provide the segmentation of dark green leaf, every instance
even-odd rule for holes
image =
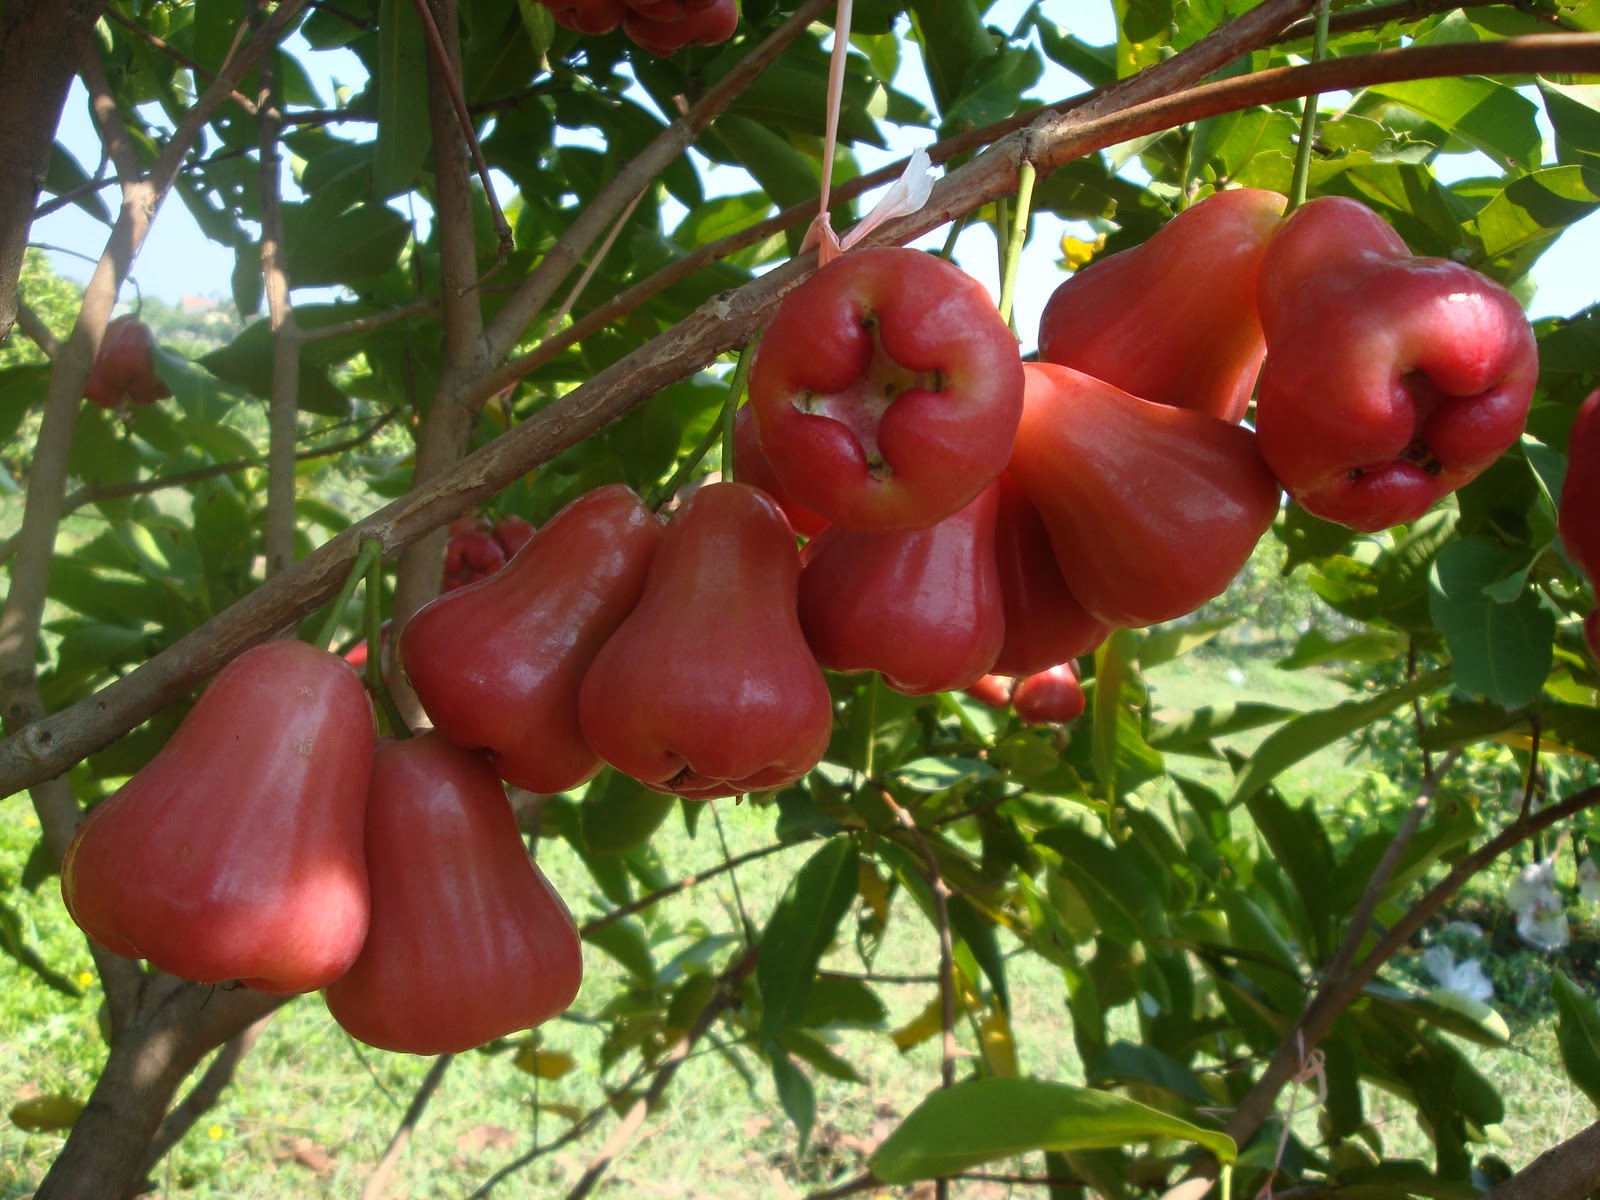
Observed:
[[[1198,708],[1167,722],[1157,722],[1150,733],[1149,744],[1160,753],[1176,753],[1220,757],[1212,743],[1217,739],[1248,730],[1285,721],[1296,714],[1295,710],[1275,705],[1252,702],[1241,702]]]
[[[1440,551],[1434,566],[1430,610],[1450,649],[1456,685],[1464,692],[1484,697],[1508,709],[1521,708],[1539,697],[1553,658],[1554,618],[1531,590],[1522,590],[1510,603],[1497,601],[1487,590],[1526,567],[1517,551],[1505,549],[1486,539],[1473,537],[1452,543]]]
[[[1551,989],[1558,1013],[1557,1037],[1562,1061],[1568,1076],[1593,1103],[1600,1105],[1600,1009],[1591,997],[1560,970],[1552,971]]]
[[[1143,873],[1140,860],[1126,845],[1113,847],[1072,825],[1062,824],[1038,832],[1034,840],[1061,854],[1063,879],[1078,892],[1107,936],[1127,944],[1164,936],[1167,926],[1159,882]]]
[[[373,195],[378,201],[413,189],[431,145],[427,79],[427,46],[421,21],[411,0],[380,0],[379,25],[379,62],[373,83],[376,89],[378,118],[373,175]],[[296,286],[306,282],[291,272]],[[293,255],[296,244],[290,241],[290,251]]]
[[[635,780],[608,767],[589,785],[580,809],[580,826],[589,852],[597,854],[619,854],[629,852],[646,843],[676,805],[675,797],[651,790]]]
[[[1293,719],[1266,739],[1240,770],[1228,802],[1230,808],[1247,801],[1285,770],[1334,742],[1363,728],[1376,718],[1441,686],[1449,676],[1443,671],[1427,674],[1390,691],[1365,699],[1350,701],[1329,709],[1309,713]]]
[[[799,1145],[804,1152],[816,1114],[815,1092],[808,1077],[794,1063],[786,1052],[770,1043],[765,1052],[772,1072],[775,1088],[784,1113],[797,1130]]]
[[[834,938],[839,923],[854,901],[857,889],[859,858],[854,842],[848,838],[837,838],[821,847],[798,872],[774,910],[761,939],[762,952],[755,972],[764,1005],[757,1039],[765,1042],[803,1019],[819,961]]]
[[[1402,104],[1439,125],[1489,156],[1503,169],[1527,171],[1539,166],[1542,158],[1542,138],[1536,125],[1537,106],[1510,86],[1478,76],[1455,76],[1376,85],[1371,92]]]
[[[875,1176],[887,1184],[899,1184],[950,1175],[984,1163],[1036,1151],[1115,1148],[1155,1139],[1171,1138],[1200,1145],[1225,1162],[1232,1160],[1236,1150],[1230,1138],[1144,1105],[1104,1092],[1032,1079],[995,1077],[971,1080],[937,1092],[925,1099],[880,1146],[868,1162]]]

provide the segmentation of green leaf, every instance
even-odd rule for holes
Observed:
[[[381,203],[367,202],[331,217],[309,210],[309,205],[284,205],[287,274],[295,287],[338,285],[383,274],[394,266],[411,233],[409,223],[398,213]]]
[[[640,982],[651,986],[656,982],[657,974],[647,939],[640,925],[631,919],[624,919],[584,932],[584,940],[605,952]]]
[[[1532,170],[1541,163],[1542,141],[1536,122],[1539,107],[1511,87],[1479,76],[1456,76],[1376,85],[1370,91],[1397,102],[1428,118],[1489,156],[1504,170]]]
[[[373,173],[373,197],[380,200],[412,190],[431,146],[427,77],[427,46],[422,24],[412,0],[381,0],[378,24],[379,58],[374,84],[377,95],[378,122]],[[297,287],[305,284],[298,275],[290,274]],[[294,243],[290,241],[290,254],[294,254]]]
[[[904,764],[892,776],[914,790],[927,793],[941,793],[963,784],[992,778],[996,773],[994,768],[982,760],[954,757],[923,757]]]
[[[994,45],[985,27],[980,6],[973,0],[917,0],[910,7],[913,31],[920,44],[929,85],[940,112],[947,113],[958,98],[963,84],[972,77],[975,64],[993,52]]]
[[[814,1088],[805,1073],[798,1068],[787,1053],[775,1045],[768,1044],[766,1056],[771,1069],[777,1095],[784,1112],[797,1131],[800,1148],[803,1153],[816,1115],[816,1100]]]
[[[826,842],[802,867],[775,908],[763,934],[756,976],[764,1005],[757,1039],[764,1043],[800,1021],[805,1014],[818,963],[833,940],[841,918],[849,911],[857,892],[859,857],[854,841],[847,837]]]
[[[72,1128],[85,1106],[83,1102],[71,1096],[60,1094],[52,1094],[19,1101],[9,1110],[9,1118],[18,1128],[31,1133],[47,1132],[58,1133]]]
[[[1213,1099],[1190,1070],[1174,1058],[1151,1047],[1118,1040],[1095,1059],[1086,1073],[1091,1082],[1107,1084],[1137,1082],[1156,1087],[1197,1104],[1210,1104]]]
[[[1100,785],[1098,797],[1113,809],[1120,799],[1150,780],[1160,777],[1165,770],[1160,754],[1146,743],[1138,714],[1146,701],[1146,690],[1136,668],[1141,635],[1131,630],[1117,630],[1095,651],[1091,761]]]
[[[878,1179],[891,1185],[950,1175],[990,1161],[1040,1150],[1064,1151],[1115,1148],[1166,1137],[1198,1144],[1224,1162],[1232,1161],[1237,1151],[1230,1138],[1142,1104],[1104,1092],[1040,1080],[995,1077],[974,1079],[934,1093],[915,1108],[869,1159],[869,1167]]]
[[[1265,739],[1238,774],[1227,805],[1232,808],[1249,800],[1285,770],[1334,742],[1364,728],[1375,719],[1441,686],[1449,677],[1448,672],[1438,671],[1420,677],[1388,692],[1365,699],[1346,702],[1332,708],[1309,713],[1294,719]]]
[[[1552,972],[1551,984],[1558,1015],[1557,1037],[1563,1065],[1570,1080],[1580,1088],[1593,1104],[1600,1105],[1600,1009],[1586,992],[1560,971]]]
[[[1055,851],[1062,856],[1063,879],[1078,892],[1107,936],[1126,944],[1166,935],[1167,923],[1160,885],[1143,871],[1141,862],[1127,845],[1113,847],[1073,825],[1061,824],[1037,832],[1034,841]]]
[[[1510,710],[1532,703],[1540,694],[1553,660],[1554,618],[1532,590],[1523,590],[1511,603],[1497,601],[1487,590],[1526,567],[1519,553],[1483,538],[1471,537],[1450,544],[1439,552],[1433,569],[1429,611],[1450,648],[1456,685],[1464,692],[1484,697]]]
[[[1483,247],[1477,265],[1503,263],[1502,273],[1519,278],[1563,231],[1600,208],[1600,159],[1595,164],[1550,167],[1513,180],[1490,198],[1477,213],[1475,224]]]
[[[591,853],[604,855],[627,853],[646,843],[676,805],[676,797],[654,791],[635,780],[608,767],[589,785],[580,808],[580,825],[587,848]]]
[[[835,1027],[872,1028],[881,1026],[887,1019],[887,1010],[883,1002],[864,980],[825,975],[815,979],[803,1015],[797,1024],[808,1029]]]
[[[1142,669],[1147,670],[1174,660],[1188,653],[1238,622],[1238,616],[1226,616],[1214,618],[1190,620],[1162,627],[1147,635],[1138,645],[1137,660]]]
[[[1563,85],[1541,78],[1536,81],[1549,119],[1555,131],[1558,160],[1563,164],[1592,159],[1600,162],[1600,84]]]
[[[1155,723],[1149,738],[1149,744],[1159,752],[1187,754],[1209,757],[1220,757],[1220,753],[1213,744],[1216,739],[1263,726],[1282,722],[1296,715],[1296,710],[1276,705],[1254,702],[1240,702],[1197,708],[1170,721]]]

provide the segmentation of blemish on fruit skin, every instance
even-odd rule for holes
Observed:
[[[313,753],[315,746],[314,739],[307,738],[305,739],[297,740],[294,744],[295,751],[300,755],[308,757]]]
[[[314,696],[315,692],[311,687],[304,685],[300,685],[297,689],[300,695],[308,697]]]

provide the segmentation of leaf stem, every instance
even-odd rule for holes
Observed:
[[[1024,161],[1019,170],[1015,207],[1009,239],[1006,243],[999,306],[1000,317],[1009,323],[1012,316],[1016,279],[1019,272],[1021,252],[1026,243],[1031,213],[1031,198],[1036,178],[1036,170],[1031,162]]]
[[[1312,93],[1305,96],[1294,170],[1289,195],[1288,211],[1292,211],[1305,201],[1308,187],[1310,163],[1316,130],[1320,94]],[[1317,0],[1313,62],[1321,62],[1326,56],[1329,22],[1329,0]]]

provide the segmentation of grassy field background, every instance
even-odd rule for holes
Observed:
[[[597,1194],[646,1197],[795,1197],[856,1175],[870,1150],[939,1080],[937,1038],[901,1055],[887,1032],[919,1014],[937,992],[930,982],[881,984],[890,1012],[886,1029],[845,1033],[835,1047],[865,1078],[862,1087],[817,1077],[818,1119],[810,1145],[801,1154],[758,1058],[739,1055],[753,1077],[749,1087],[728,1064],[729,1049],[710,1045],[691,1059],[631,1150],[613,1168]],[[357,1046],[330,1020],[318,996],[298,998],[271,1021],[223,1100],[157,1168],[154,1194],[200,1197],[358,1196],[430,1063]],[[464,1055],[453,1063],[390,1184],[390,1196],[469,1197],[500,1165],[566,1130],[565,1108],[588,1109],[602,1098],[593,1067],[602,1031],[583,1020],[563,1019],[541,1030],[544,1049],[573,1055],[578,1067],[559,1079],[538,1079],[515,1065],[511,1050]],[[9,959],[0,959],[0,1093],[8,1107],[42,1097],[86,1098],[102,1055],[96,1016],[100,998],[89,957],[61,907],[53,879],[31,894],[17,884],[38,828],[16,797],[0,819],[0,898],[22,916],[22,938],[84,990],[76,999],[49,989]],[[1529,984],[1514,1007],[1500,1005],[1513,1030],[1513,1048],[1494,1052],[1467,1045],[1469,1056],[1502,1088],[1508,1107],[1500,1153],[1513,1167],[1594,1119],[1594,1108],[1565,1080],[1540,982],[1549,972],[1542,957],[1529,952],[1501,970],[1529,972]],[[1327,676],[1188,657],[1150,674],[1156,709],[1246,698],[1314,709],[1339,701],[1344,689]],[[1047,963],[1025,954],[1012,960],[1013,1022],[1022,1069],[1061,1079],[1078,1075],[1061,978]],[[646,925],[659,936],[658,962],[684,942],[674,931],[731,927],[718,913],[736,905],[734,880],[726,875],[662,903]],[[559,1197],[584,1168],[610,1124],[584,1139],[539,1158],[494,1188],[496,1197]],[[31,1132],[0,1122],[0,1197],[27,1197],[61,1145],[59,1132]],[[1320,807],[1334,809],[1359,781],[1362,765],[1326,750],[1282,782],[1291,802],[1315,794]],[[932,929],[916,918],[896,920],[872,970],[885,976],[926,976],[937,955]],[[759,927],[808,851],[800,846],[738,871],[739,894]],[[575,857],[561,844],[545,842],[540,860],[581,920],[604,910]],[[687,872],[717,865],[723,856],[709,821],[692,842],[673,817],[660,834],[663,860]],[[1368,1107],[1393,1149],[1431,1159],[1427,1142],[1403,1104],[1374,1094]],[[771,810],[724,805],[721,813],[732,853],[772,841]],[[586,947],[585,1011],[618,989],[623,972],[594,947]],[[965,1182],[953,1194],[969,1197],[1040,1194],[1033,1188]],[[839,971],[863,970],[853,950],[837,949],[826,965]]]

